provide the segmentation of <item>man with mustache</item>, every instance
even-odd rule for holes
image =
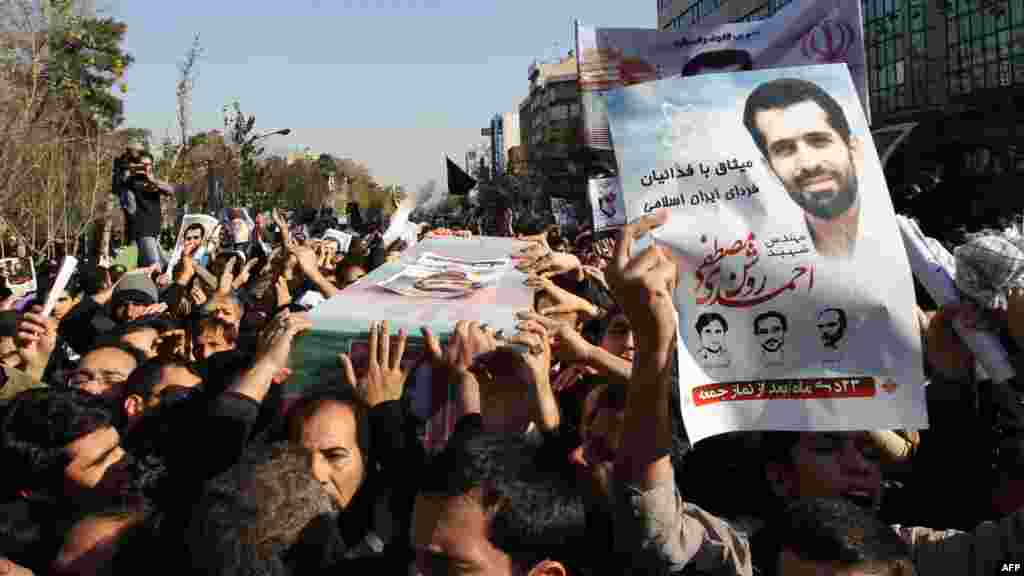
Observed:
[[[827,257],[850,258],[860,233],[859,222],[858,166],[854,159],[861,154],[861,142],[852,136],[850,126],[840,104],[819,86],[801,79],[777,79],[758,86],[747,99],[744,112],[744,123],[765,159],[770,171],[777,176],[791,198],[803,209],[809,235],[818,253]]]
[[[781,313],[774,311],[770,311],[759,314],[754,320],[754,332],[760,343],[762,362],[764,366],[776,366],[784,363],[784,351],[785,335],[788,329],[787,320]]]

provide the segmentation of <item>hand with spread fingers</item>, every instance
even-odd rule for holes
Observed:
[[[554,356],[562,363],[566,365],[578,363],[589,363],[594,346],[588,342],[575,328],[567,323],[558,321],[544,316],[532,311],[522,311],[517,314],[517,318],[521,321],[532,321],[544,327],[551,339],[551,344]]]
[[[551,251],[533,261],[519,266],[519,269],[525,273],[539,276],[544,278],[548,278],[571,272],[575,272],[578,280],[582,280],[582,264],[576,256],[568,253]]]
[[[638,341],[646,340],[649,346],[654,346],[661,353],[670,353],[677,330],[677,316],[672,295],[678,281],[678,272],[674,261],[657,245],[653,244],[638,255],[631,254],[634,241],[666,222],[668,212],[662,211],[642,218],[622,228],[613,260],[605,273],[616,300],[620,304],[634,329]]]
[[[403,330],[399,330],[395,351],[391,350],[392,337],[390,336],[388,321],[371,323],[369,341],[369,354],[367,375],[360,383],[357,379],[350,357],[346,354],[339,355],[339,359],[345,375],[346,382],[360,392],[369,406],[373,407],[388,401],[395,401],[401,398],[404,384],[409,374],[409,370],[403,368],[401,363],[407,344],[407,333]]]
[[[527,423],[532,420],[542,432],[556,429],[560,423],[560,412],[551,385],[550,377],[552,353],[549,335],[543,324],[534,320],[523,320],[518,325],[519,332],[507,340],[508,346],[503,346],[484,359],[486,366],[494,376],[494,393],[503,398],[511,398],[505,402],[516,404],[515,398],[525,389],[527,393]],[[505,406],[506,416],[518,413],[514,406]],[[522,426],[513,426],[511,431]],[[515,421],[514,415],[510,421]]]
[[[443,351],[438,340],[427,327],[422,330],[429,351],[436,365],[443,366],[453,373],[467,373],[471,371],[478,357],[494,352],[498,345],[498,340],[492,330],[474,321],[458,321],[456,326]]]
[[[459,416],[481,412],[481,387],[489,388],[493,385],[492,376],[485,368],[477,364],[477,360],[491,353],[496,349],[498,342],[493,330],[475,322],[459,321],[444,350],[429,328],[423,327],[422,333],[435,366],[443,368],[449,375],[449,381],[455,388],[457,412]]]
[[[280,370],[287,367],[289,357],[294,339],[298,334],[312,328],[312,323],[305,314],[295,313],[285,310],[277,315],[262,332],[257,350],[257,362],[264,362]]]
[[[191,289],[189,294],[193,304],[196,307],[201,307],[209,300],[204,290],[198,284],[194,284]]]
[[[248,283],[252,272],[255,266],[259,263],[259,259],[253,258],[246,263],[242,268],[238,276],[234,280],[231,287],[236,290],[240,289]]]
[[[541,315],[549,317],[553,315],[578,313],[590,318],[597,318],[600,313],[598,307],[586,300],[561,288],[548,278],[532,276],[525,281],[527,286],[540,290],[548,295],[555,303],[554,305],[538,310]]]

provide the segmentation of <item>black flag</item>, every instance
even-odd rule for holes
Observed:
[[[450,195],[465,195],[476,186],[477,182],[457,165],[446,157],[447,165],[447,169],[448,191]]]

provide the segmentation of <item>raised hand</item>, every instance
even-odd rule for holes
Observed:
[[[555,301],[555,305],[537,311],[542,315],[549,316],[559,314],[578,313],[591,318],[596,318],[600,313],[598,307],[586,300],[561,288],[548,278],[532,276],[525,281],[527,286],[541,290],[548,295]]]
[[[41,380],[52,353],[56,346],[58,322],[55,318],[42,316],[42,306],[34,306],[30,311],[22,315],[17,325],[18,354],[25,363],[26,370],[36,381]]]
[[[208,298],[205,292],[198,284],[194,284],[190,291],[190,298],[193,302],[194,306],[199,307],[203,306],[208,300]]]
[[[217,293],[221,295],[225,295],[231,292],[233,285],[235,276],[234,271],[235,265],[237,261],[237,257],[231,257],[224,268],[219,279]]]
[[[454,373],[468,373],[474,365],[477,358],[494,351],[497,347],[498,341],[493,331],[483,327],[478,322],[459,321],[443,352],[438,340],[429,329],[424,327],[422,331],[427,347],[436,366],[442,366]]]
[[[652,245],[638,255],[631,254],[634,241],[665,223],[668,212],[661,211],[655,214],[643,217],[621,229],[613,260],[605,273],[616,300],[622,307],[634,329],[638,342],[638,350],[644,343],[662,353],[668,353],[673,345],[677,327],[677,316],[672,296],[678,279],[676,265],[658,245]]]
[[[544,327],[551,338],[554,356],[563,364],[586,363],[590,361],[591,354],[594,347],[572,326],[567,323],[558,321],[541,315],[531,311],[524,311],[517,314],[517,318],[522,321],[532,321]]]
[[[533,260],[527,260],[516,267],[522,272],[547,278],[570,272],[576,272],[579,276],[582,272],[582,264],[576,256],[567,253],[550,251],[545,254]]]
[[[410,371],[401,365],[407,342],[407,333],[403,330],[399,330],[396,348],[393,355],[391,349],[391,339],[388,321],[371,323],[370,332],[368,368],[366,378],[358,383],[350,357],[346,354],[339,355],[339,359],[347,382],[361,393],[369,406],[373,407],[384,402],[397,400],[401,398],[404,384]]]
[[[294,339],[296,335],[312,328],[312,323],[305,314],[295,313],[285,310],[277,315],[264,330],[261,334],[257,350],[257,362],[265,362],[278,369],[287,368],[288,360]]]

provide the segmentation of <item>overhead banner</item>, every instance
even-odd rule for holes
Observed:
[[[626,211],[620,183],[618,177],[608,177],[604,178],[593,178],[588,181],[588,196],[592,211],[593,225],[596,232],[620,227],[626,223]]]
[[[683,415],[691,440],[735,430],[863,430],[926,427],[922,361],[911,274],[878,155],[846,65],[834,64],[663,80],[613,91],[607,97],[628,221],[667,208],[669,221],[653,236],[676,257],[682,274],[675,297],[679,312],[680,376]]]
[[[584,145],[588,150],[592,175],[617,175],[618,169],[613,152],[613,140],[609,125],[605,96],[609,90],[664,78],[817,64],[844,63],[849,67],[863,107],[870,120],[861,2],[846,0],[794,0],[771,17],[755,22],[691,25],[684,31],[644,29],[593,28],[577,24],[576,37],[584,132]]]

